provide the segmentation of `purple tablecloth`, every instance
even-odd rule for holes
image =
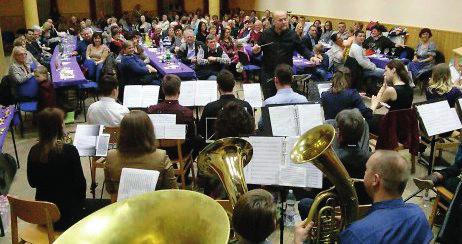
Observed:
[[[0,154],[2,151],[4,142],[6,138],[9,131],[10,125],[13,119],[15,113],[15,109],[13,105],[6,107],[0,106]],[[6,114],[9,113],[8,115]]]
[[[50,64],[50,68],[53,84],[55,88],[79,85],[88,82],[80,68],[75,56],[69,57],[61,62],[62,68],[59,63],[59,59],[58,54],[60,48],[56,47],[53,53]],[[64,79],[60,77],[60,73],[56,68],[63,69],[68,69],[73,71],[74,77],[72,78],[64,78]],[[69,44],[72,46],[72,44],[75,50],[77,38],[69,39],[74,42]]]
[[[378,56],[368,56],[368,57],[372,63],[373,63],[379,68],[380,68],[384,69],[387,64],[391,61],[391,59],[384,56],[376,57]],[[407,59],[399,59],[405,64],[406,64],[410,61]]]
[[[303,71],[306,68],[315,67],[314,63],[311,62],[303,57],[298,55],[299,54],[295,54],[293,57],[293,69],[295,74],[296,74]],[[250,55],[253,55],[252,48],[253,47],[249,44],[244,44],[244,48],[246,52]]]
[[[186,65],[182,63],[174,57],[173,53],[172,55],[172,59],[170,63],[171,64],[163,63],[161,59],[162,53],[156,52],[154,52],[143,46],[145,54],[149,57],[152,67],[156,68],[161,75],[164,76],[168,74],[173,74],[185,79],[191,79],[196,77],[195,71],[193,69]]]

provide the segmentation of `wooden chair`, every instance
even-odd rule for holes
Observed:
[[[454,131],[450,136],[446,137],[440,137],[436,139],[435,146],[434,148],[435,152],[433,155],[432,161],[430,162],[435,162],[436,157],[440,158],[441,160],[443,151],[456,151],[457,149],[460,144],[460,132],[458,131]],[[425,140],[421,140],[421,143],[425,144],[428,148],[432,145],[430,143],[432,139],[426,136],[421,133]],[[438,154],[435,153],[437,152]]]
[[[454,194],[452,193],[444,187],[440,186],[438,186],[437,188],[436,186],[436,191],[437,195],[434,203],[432,207],[432,211],[429,217],[429,221],[431,228],[433,227],[434,223],[434,219],[437,213],[442,210],[446,212],[448,210],[449,206],[445,206],[447,205],[442,201],[442,199],[446,201],[448,203],[450,203],[454,197]]]
[[[91,192],[94,199],[95,197],[95,192],[96,188],[98,185],[96,182],[96,168],[100,168],[104,169],[105,165],[105,160],[107,160],[103,157],[91,157],[91,163],[90,167],[91,173]],[[105,127],[104,129],[104,133],[106,133],[110,135],[109,142],[110,145],[117,145],[119,139],[119,135],[120,131],[119,127]],[[104,181],[103,184],[101,194],[101,199],[103,194],[104,188]]]
[[[40,201],[31,201],[19,199],[13,196],[9,195],[8,196],[11,212],[11,227],[12,243],[15,244],[24,242],[31,243],[53,243],[56,238],[62,233],[58,232],[55,232],[52,224],[60,219],[60,212],[57,206],[53,203]],[[31,224],[29,225],[18,233],[18,226],[17,217],[22,220]]]
[[[191,151],[184,155],[182,151],[182,146],[186,140],[172,139],[159,139],[159,148],[170,148],[177,147],[177,158],[170,158],[173,164],[176,164],[177,168],[175,170],[175,175],[180,176],[181,180],[182,189],[186,189],[186,180],[188,169],[191,169],[192,177],[192,183],[195,187],[195,173]]]

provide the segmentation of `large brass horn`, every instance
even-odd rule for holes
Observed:
[[[222,183],[228,195],[232,207],[234,207],[239,197],[248,191],[244,176],[243,168],[250,162],[253,154],[253,150],[251,144],[245,140],[240,138],[222,138],[224,139],[217,140],[203,149],[199,154],[197,159],[197,163],[199,171],[209,176],[217,175]]]
[[[325,174],[334,187],[328,190],[322,192],[317,195],[310,209],[309,214],[305,221],[305,225],[312,221],[315,221],[314,233],[315,237],[313,238],[315,242],[331,243],[335,242],[339,232],[356,219],[358,215],[358,199],[354,185],[354,181],[350,176],[332,148],[332,143],[335,137],[335,130],[333,126],[329,125],[320,125],[304,133],[297,141],[291,153],[291,160],[295,163],[312,163]],[[338,205],[341,211],[341,219],[340,224],[335,217],[335,210]]]
[[[140,195],[105,207],[79,221],[63,233],[54,243],[59,244],[79,243],[94,244],[132,243],[137,244],[147,243],[166,244],[227,244],[230,232],[230,223],[225,210],[213,199],[201,193],[183,190],[162,190]]]

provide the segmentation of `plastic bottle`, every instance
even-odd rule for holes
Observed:
[[[286,207],[284,223],[285,226],[294,226],[295,224],[295,216],[297,215],[295,207],[296,203],[296,199],[293,193],[293,191],[294,190],[290,189],[287,195],[286,200]]]
[[[199,46],[197,56],[198,59],[203,59],[204,57],[204,51],[202,47],[203,46]]]
[[[2,195],[0,195],[0,211],[1,219],[5,232],[6,232],[9,230],[10,226],[10,208],[8,200],[6,196]]]
[[[163,53],[164,52],[163,41],[161,40],[159,40],[159,48],[161,53]]]

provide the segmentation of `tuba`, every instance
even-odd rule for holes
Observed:
[[[292,161],[299,164],[310,162],[323,172],[334,186],[327,190],[323,191],[316,196],[305,221],[305,225],[313,221],[314,225],[311,236],[313,243],[335,243],[340,232],[358,217],[358,200],[354,184],[355,181],[351,178],[332,148],[332,143],[335,137],[335,130],[333,126],[329,125],[320,125],[304,133],[295,144],[290,156]],[[336,220],[336,211],[339,208],[341,212],[341,220]]]
[[[226,190],[231,206],[234,207],[239,197],[248,191],[244,176],[243,169],[251,160],[253,153],[252,146],[246,140],[239,138],[224,138],[215,141],[204,148],[199,154],[197,160],[198,170],[208,176],[212,177],[216,174]]]

